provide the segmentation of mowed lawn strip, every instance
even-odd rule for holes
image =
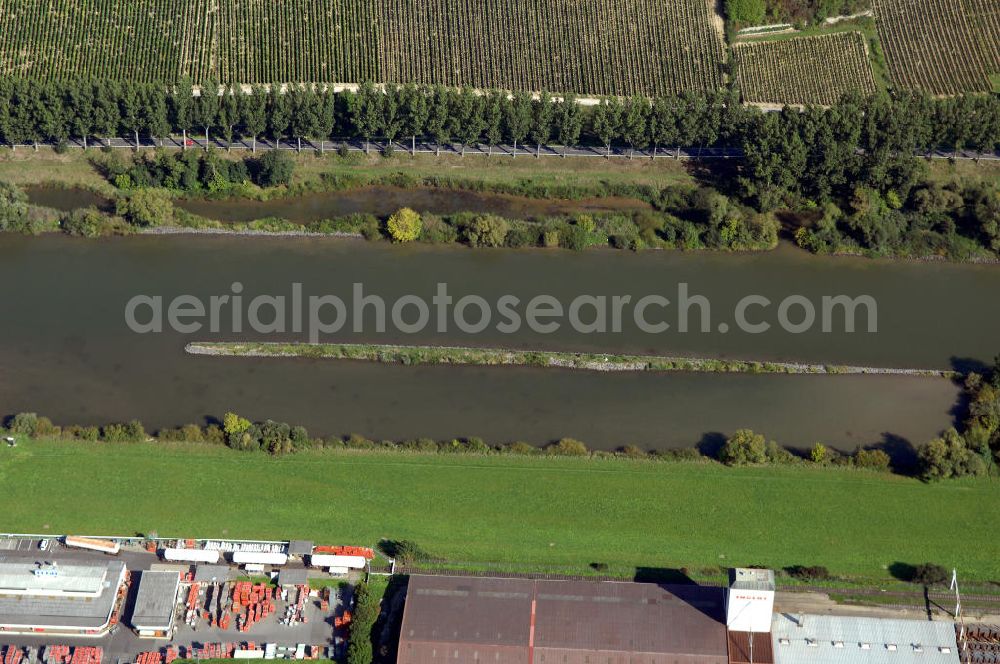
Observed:
[[[558,565],[585,570],[592,561],[624,566],[826,565],[832,572],[877,577],[892,563],[932,562],[957,567],[966,580],[1000,579],[1000,542],[993,531],[1000,514],[997,487],[993,481],[953,481],[927,485],[911,479],[849,471],[800,468],[727,468],[712,464],[547,458],[313,451],[277,458],[202,445],[162,444],[115,445],[58,441],[22,441],[16,449],[0,448],[0,510],[4,531],[103,534],[158,532],[161,536],[259,538],[309,538],[328,543],[374,544],[380,538],[412,539],[434,555],[459,561],[531,565]]]

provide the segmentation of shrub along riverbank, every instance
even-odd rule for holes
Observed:
[[[925,369],[904,369],[822,364],[814,364],[619,354],[465,347],[390,345],[382,344],[259,342],[194,342],[186,345],[186,352],[197,355],[248,357],[299,357],[358,360],[412,365],[421,364],[452,364],[489,366],[512,365],[615,372],[626,371],[689,371],[735,373],[828,374],[891,374],[930,377],[955,378],[957,372]]]
[[[476,247],[558,247],[579,250],[598,245],[633,250],[648,248],[763,250],[776,246],[779,225],[774,215],[758,213],[711,188],[687,182],[656,186],[641,182],[610,181],[596,175],[559,183],[410,174],[404,172],[360,173],[335,168],[293,183],[294,159],[286,153],[273,152],[244,160],[228,158],[219,153],[188,152],[184,153],[155,152],[127,159],[118,154],[95,156],[94,166],[114,186],[114,211],[82,210],[62,214],[34,207],[10,184],[0,194],[0,230],[34,233],[58,230],[87,237],[136,231],[149,232],[163,227],[257,233],[359,235],[371,240],[396,237],[387,230],[386,218],[368,214],[354,214],[299,223],[273,216],[246,222],[223,222],[194,215],[172,203],[177,197],[200,196],[211,198],[230,197],[263,200],[384,185],[404,190],[435,189],[568,202],[589,198],[622,199],[648,205],[650,209],[597,212],[574,211],[569,214],[532,219],[509,218],[490,212],[488,200],[478,212],[468,211],[442,215],[422,212],[419,232],[411,239],[434,244],[461,243]]]
[[[812,252],[914,258],[941,258],[979,262],[997,260],[997,232],[1000,207],[996,164],[928,162],[912,158],[889,169],[905,173],[905,183],[885,190],[858,182],[833,197],[829,183],[801,182],[816,177],[805,163],[796,176],[801,185],[827,193],[812,199],[770,186],[762,199],[763,181],[788,180],[761,162],[760,146],[754,144],[746,162],[691,163],[578,160],[580,170],[566,167],[570,160],[527,160],[418,156],[368,156],[361,153],[293,156],[285,152],[246,158],[216,151],[109,153],[94,151],[56,155],[62,167],[34,180],[66,185],[83,185],[116,199],[112,211],[83,210],[65,214],[32,207],[6,190],[0,192],[0,229],[21,232],[63,231],[86,236],[182,229],[242,233],[361,235],[369,239],[393,238],[385,223],[388,215],[357,214],[298,223],[275,217],[231,224],[196,216],[173,204],[176,198],[198,197],[267,200],[380,186],[412,190],[427,188],[564,201],[610,197],[645,203],[651,209],[569,214],[528,220],[490,214],[490,210],[443,215],[423,213],[418,242],[517,247],[540,246],[582,249],[593,246],[628,248],[764,250],[775,246],[780,227],[802,247]],[[785,121],[793,143],[829,118],[807,114],[790,116]],[[35,157],[20,153],[0,158],[0,177],[27,183],[13,167],[20,163],[31,170]],[[764,123],[760,140],[770,152],[795,151],[795,145],[778,145],[769,122]],[[81,162],[95,173],[93,182],[62,162]]]

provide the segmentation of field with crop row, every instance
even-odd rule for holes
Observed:
[[[174,78],[179,71],[199,77],[208,76],[212,67],[211,0],[185,0],[179,3],[168,0],[146,0],[123,2],[116,0],[0,0],[0,75],[21,74],[46,77],[71,75],[74,71],[112,78]]]
[[[724,44],[718,21],[708,0],[431,0],[134,0],[0,0],[0,75],[21,74],[43,78],[64,77],[76,73],[121,79],[170,80],[185,76],[243,83],[282,81],[358,82],[363,80],[436,83],[512,89],[570,91],[587,94],[665,93],[689,89],[718,89],[723,83]]]
[[[995,0],[875,0],[874,7],[879,36],[884,48],[892,81],[896,86],[906,89],[920,89],[932,94],[948,95],[969,92],[988,92],[991,88],[990,73],[1000,73],[1000,56],[997,45],[1000,26]]]
[[[987,69],[991,74],[1000,75],[1000,4],[994,0],[963,0],[968,15],[973,28],[976,32],[983,50]]]
[[[386,29],[381,68],[390,81],[423,80],[438,83],[467,83],[477,87],[568,90],[615,94],[676,92],[680,90],[715,88],[722,84],[720,64],[724,57],[721,37],[713,26],[709,3],[704,0],[579,0],[570,3],[564,0],[386,0],[388,26],[406,26],[398,30]]]
[[[828,105],[833,104],[844,93],[855,89],[869,94],[877,90],[868,55],[864,35],[855,31],[834,34],[773,41],[755,41],[738,44],[733,47],[735,84],[746,101],[761,103],[794,103]]]

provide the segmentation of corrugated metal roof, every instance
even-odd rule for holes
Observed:
[[[180,578],[178,573],[166,571],[142,571],[140,575],[138,589],[130,623],[137,628],[167,628],[171,625],[177,599]]]
[[[954,624],[946,621],[926,621],[800,614],[774,614],[772,633],[775,664],[917,664],[959,664],[959,659]]]
[[[473,578],[412,575],[409,582],[401,633],[398,664],[442,664],[449,662],[492,664],[728,664],[722,589],[613,582]]]

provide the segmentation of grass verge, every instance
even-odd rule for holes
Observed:
[[[657,463],[619,459],[372,453],[314,450],[277,458],[207,445],[155,443],[117,444],[28,439],[14,448],[0,448],[0,503],[5,529],[16,532],[143,533],[155,530],[165,537],[307,538],[326,543],[373,544],[383,538],[413,540],[435,557],[464,564],[584,574],[592,563],[606,563],[613,574],[684,566],[707,572],[731,565],[824,565],[834,574],[888,579],[893,563],[933,562],[957,569],[966,581],[1000,579],[1000,544],[994,528],[1000,516],[1000,498],[993,480],[957,480],[930,485],[908,478],[857,471],[800,467],[730,468],[711,463]]]

